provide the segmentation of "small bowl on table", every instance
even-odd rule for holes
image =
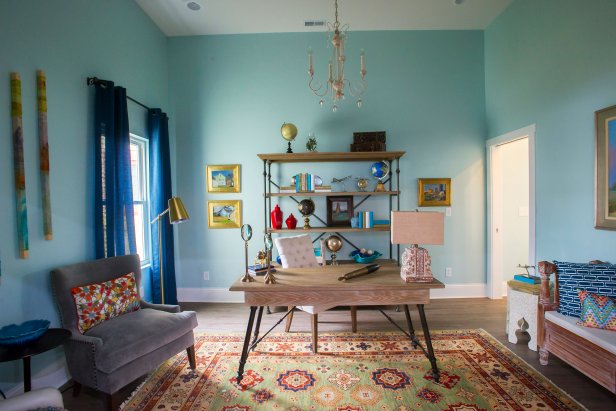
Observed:
[[[362,253],[358,250],[355,250],[348,255],[353,258],[357,263],[364,264],[371,263],[382,256],[382,253],[375,251],[372,254]]]
[[[36,340],[41,337],[42,337],[49,327],[50,323],[48,320],[42,320],[29,320],[19,325],[15,324],[11,324],[3,327],[0,330],[0,345],[11,346],[17,346],[24,345]]]

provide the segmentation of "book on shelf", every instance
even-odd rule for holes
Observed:
[[[537,276],[533,276],[524,274],[515,274],[514,276],[514,280],[519,281],[530,284],[540,284],[541,282],[541,277]]]
[[[358,219],[358,228],[366,229],[370,228],[374,228],[374,215],[373,211],[359,211],[355,214]]]
[[[279,189],[279,193],[295,193],[296,191],[295,186],[280,186]]]

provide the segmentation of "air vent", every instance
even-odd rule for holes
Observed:
[[[325,21],[321,20],[308,20],[304,22],[305,27],[318,27],[323,26],[325,25]]]

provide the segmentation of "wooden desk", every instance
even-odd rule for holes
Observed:
[[[244,302],[251,307],[237,378],[238,385],[243,377],[244,366],[248,356],[248,352],[261,340],[257,340],[263,309],[266,306],[339,305],[365,306],[376,305],[403,305],[409,331],[407,334],[415,347],[419,346],[430,360],[433,376],[437,382],[439,376],[423,305],[430,303],[430,289],[445,287],[438,279],[430,283],[405,283],[400,277],[400,268],[394,264],[384,264],[379,270],[371,274],[346,281],[337,281],[339,277],[361,266],[359,265],[345,265],[314,268],[296,268],[278,269],[275,274],[276,284],[264,284],[263,277],[256,277],[256,282],[241,282],[241,277],[231,285],[230,291],[244,291]],[[418,310],[424,334],[427,352],[423,347],[415,335],[408,307],[409,304],[415,304]],[[250,335],[254,332],[253,344],[249,345]],[[257,308],[259,309],[256,325],[255,318]]]

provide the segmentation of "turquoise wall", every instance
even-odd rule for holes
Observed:
[[[446,218],[446,244],[432,247],[434,276],[449,283],[485,283],[484,137],[485,132],[483,31],[391,31],[387,32],[352,32],[347,45],[347,75],[351,80],[358,79],[360,46],[366,53],[369,89],[364,97],[364,106],[359,110],[352,99],[343,102],[337,114],[320,107],[307,85],[307,48],[313,46],[317,77],[325,79],[327,67],[326,36],[322,33],[264,34],[170,38],[170,88],[176,127],[177,161],[175,190],[183,199],[191,215],[190,221],[178,227],[177,247],[179,264],[177,268],[178,288],[226,288],[243,272],[244,247],[238,229],[208,229],[206,210],[208,200],[241,199],[243,203],[243,220],[253,226],[255,235],[250,244],[250,260],[262,248],[263,212],[263,166],[256,153],[285,152],[286,145],[279,133],[283,121],[298,125],[299,135],[293,146],[295,152],[304,152],[307,133],[315,132],[319,151],[349,151],[353,131],[387,131],[387,149],[407,151],[401,162],[401,210],[411,210],[417,207],[417,177],[452,177],[453,199],[452,216]],[[275,176],[285,182],[298,171],[311,171],[329,183],[332,177],[369,176],[369,164],[304,164],[273,169]],[[205,168],[209,164],[242,164],[241,194],[212,194],[206,192]],[[382,251],[388,250],[389,236],[385,234],[349,236],[357,245]],[[374,209],[378,218],[388,218],[387,200],[383,198],[364,203],[363,209]],[[291,212],[298,216],[295,205],[287,200],[281,204],[285,217]],[[325,219],[325,202],[317,202],[317,212]],[[453,267],[453,278],[444,278],[445,267]],[[210,281],[203,281],[203,271],[209,271]],[[347,254],[352,249],[347,245],[342,252]]]
[[[2,261],[2,275],[0,287],[0,326],[36,318],[49,319],[54,327],[60,325],[52,299],[49,283],[50,268],[94,258],[93,233],[93,143],[90,125],[92,121],[93,89],[86,86],[86,77],[92,75],[111,80],[127,88],[128,94],[151,106],[168,107],[167,39],[134,2],[122,0],[91,1],[65,0],[25,2],[18,0],[1,0],[0,5],[0,43],[2,47],[0,62],[0,178],[0,246]],[[22,79],[23,119],[30,255],[26,261],[19,258],[16,232],[11,129],[9,73],[13,71],[20,73]],[[45,70],[47,77],[48,120],[50,148],[51,192],[54,237],[52,241],[44,241],[42,231],[36,101],[36,69]],[[0,363],[0,389],[4,390],[21,380],[21,362]],[[34,373],[63,357],[61,350],[35,357],[32,362]],[[143,129],[145,114],[131,108],[131,120],[135,133]]]
[[[594,111],[616,104],[616,55],[614,51],[616,2],[612,0],[594,0],[590,3],[571,0],[517,0],[487,28],[485,35],[486,114],[489,138],[536,123],[536,260],[552,259],[578,261],[597,259],[615,261],[616,237],[614,232],[594,229],[594,154],[595,146]]]

